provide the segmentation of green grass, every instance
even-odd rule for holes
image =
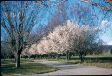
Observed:
[[[67,64],[82,64],[90,66],[95,66],[105,68],[112,68],[112,61],[110,60],[108,60],[108,61],[104,59],[102,60],[103,59],[93,60],[89,59],[84,61],[84,63],[81,63],[79,59],[73,60],[68,60],[68,61],[65,59],[49,59],[49,61],[55,61],[53,60],[63,62]],[[101,56],[98,57],[103,58],[104,56],[101,57]],[[91,57],[94,58],[94,56]],[[89,57],[90,57],[90,56],[89,55]]]
[[[100,63],[102,62],[95,63],[97,62],[92,63],[88,63],[86,62],[82,64],[85,64],[83,65],[93,66],[105,68],[112,68],[112,62],[108,63],[110,62],[106,63],[108,62],[102,63],[104,62]]]
[[[80,60],[72,60],[60,59],[47,59],[50,61],[57,61],[62,62],[66,64],[76,64],[80,63]]]
[[[58,68],[49,67],[43,64],[37,63],[32,61],[28,59],[21,59],[21,67],[19,68],[15,68],[15,64],[13,59],[5,59],[7,60],[2,60],[2,67],[1,65],[2,69],[1,67],[2,71],[2,74],[5,75],[11,75],[11,76],[15,74],[37,74],[49,72],[58,70],[56,69]]]

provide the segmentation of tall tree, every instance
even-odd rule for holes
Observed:
[[[21,53],[24,49],[24,48],[30,44],[28,42],[29,36],[33,28],[38,20],[37,21],[38,17],[38,14],[42,8],[43,7],[40,3],[42,2],[40,1],[37,2],[33,1],[4,1],[2,2],[1,3],[1,26],[2,28],[0,29],[5,30],[6,35],[5,33],[6,37],[7,35],[7,41],[6,39],[2,39],[2,41],[8,43],[10,46],[10,48],[14,54],[16,62],[16,66],[17,68],[20,67],[20,57]],[[2,35],[4,35],[3,33]]]

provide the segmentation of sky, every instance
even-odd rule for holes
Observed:
[[[110,45],[112,45],[112,9],[111,12],[107,13],[104,11],[102,13],[102,10],[96,7],[94,7],[91,9],[93,14],[94,12],[99,19],[99,22],[97,19],[95,23],[99,25],[95,27],[98,28],[102,31],[100,34],[100,39],[102,39],[103,40],[105,44]],[[68,0],[65,5],[66,5],[67,9],[66,9],[69,19],[75,22],[76,24],[76,18],[72,15],[70,11],[73,9],[70,9],[71,6],[77,4],[78,2],[81,6],[90,7],[90,5],[88,3],[89,0]],[[44,17],[44,19],[40,22],[42,26],[43,25],[47,25],[47,22],[50,16],[52,16],[51,13],[51,11],[53,15],[53,11],[55,14],[56,8],[57,7],[50,7],[50,8],[45,10],[45,8],[41,13],[42,17]],[[94,0],[94,3],[99,3],[101,7],[102,8],[106,6],[110,6],[106,3],[104,2],[100,2],[104,0]],[[57,5],[59,0],[51,0],[51,3],[52,1],[55,5],[57,2]],[[105,13],[106,14],[110,14],[108,15],[105,16]],[[100,19],[103,18],[104,17],[104,15],[105,17],[105,19]],[[87,2],[82,2],[85,1]],[[84,18],[83,20],[85,20]],[[89,18],[88,20],[90,20]]]
[[[106,44],[111,45],[112,45],[112,22],[105,21],[105,23],[107,23],[107,29],[106,27],[105,29],[106,26],[103,26],[104,23],[102,23],[102,29],[103,28],[105,28],[104,31],[101,35],[100,33],[100,37]],[[105,24],[105,25],[106,25],[106,24]]]
[[[74,6],[79,3],[80,6],[84,6],[83,11],[82,9],[81,11],[79,9],[78,13],[79,12],[81,13],[82,11],[83,16],[82,17],[82,22],[78,24],[80,25],[87,24],[89,24],[91,27],[92,25],[93,24],[88,23],[91,22],[94,18],[94,21],[93,26],[94,25],[98,25],[94,27],[97,28],[99,28],[102,32],[100,33],[100,37],[104,42],[105,44],[112,45],[112,5],[111,8],[111,12],[107,13],[104,11],[102,13],[101,9],[100,9],[94,6],[95,7],[90,7],[92,6],[88,3],[91,1],[94,1],[94,3],[98,3],[102,6],[100,7],[102,8],[106,6],[109,6],[109,4],[101,1],[104,1],[102,0],[64,0],[66,1],[65,5],[66,9],[65,10],[67,13],[68,19],[74,21],[76,23],[77,23],[77,19],[78,15],[76,13],[78,12],[76,11],[72,12],[74,8],[70,8],[73,6]],[[47,8],[44,8],[40,11],[39,16],[40,18],[38,22],[34,28],[33,30],[34,30],[39,26],[46,26],[48,23],[48,19],[49,21],[56,12],[57,7],[60,1],[64,1],[62,0],[49,0],[51,1],[51,5]],[[91,15],[90,13],[89,11],[86,11],[85,10],[84,8],[87,8],[91,9],[92,13],[91,11],[92,14]],[[100,19],[104,17],[105,15],[105,19]],[[83,17],[84,15],[85,17],[84,19]],[[87,13],[84,13],[84,11],[86,12]],[[75,12],[75,17],[74,15]],[[92,15],[94,14],[95,16]],[[90,16],[91,17],[87,17],[89,16]],[[98,18],[99,20],[96,19]],[[90,15],[88,15],[89,14],[90,14]]]

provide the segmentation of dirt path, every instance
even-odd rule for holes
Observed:
[[[76,65],[72,64],[66,64],[61,62],[55,61],[40,60],[35,60],[35,62],[37,62],[48,65],[48,66],[52,66],[60,69],[60,70],[53,72],[41,74],[36,75],[38,74],[34,74],[33,76],[37,76],[40,75],[38,76],[51,75],[112,75],[112,69],[102,68],[97,67],[93,66],[85,66],[81,64],[74,64]]]

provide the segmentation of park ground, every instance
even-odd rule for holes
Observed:
[[[80,60],[71,60],[67,61],[64,59],[57,59],[59,60],[55,59],[21,59],[21,67],[17,69],[16,67],[15,69],[14,59],[4,59],[6,60],[2,60],[2,72],[3,76],[39,76],[54,75],[112,75],[112,63],[111,61],[107,62],[102,61],[98,62],[86,61],[84,63],[80,63]]]
[[[93,66],[86,65],[82,64],[68,64],[63,62],[55,61],[54,61],[43,60],[39,61],[39,63],[42,63],[47,65],[50,66],[57,68],[61,69],[60,70],[53,72],[41,74],[39,74],[40,76],[43,75],[41,76],[46,75],[111,75],[112,73],[112,68],[104,68]],[[36,61],[38,62],[38,60]]]
[[[2,69],[1,67],[2,71],[2,75],[5,76],[16,76],[20,75],[18,76],[25,75],[37,74],[49,72],[57,70],[57,69],[43,64],[32,61],[34,60],[28,59],[21,59],[21,67],[20,68],[16,68],[15,66],[14,59],[4,59],[6,60],[2,60],[2,67],[1,65]]]

